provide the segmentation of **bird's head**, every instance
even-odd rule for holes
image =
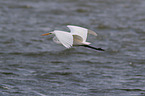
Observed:
[[[54,33],[51,32],[43,34],[40,36],[44,36],[52,34]]]

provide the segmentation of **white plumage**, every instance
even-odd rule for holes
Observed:
[[[97,34],[95,32],[82,27],[71,25],[67,25],[67,26],[70,30],[70,32],[67,32],[58,30],[54,30],[54,31],[49,33],[43,34],[41,35],[43,36],[51,34],[54,34],[55,36],[53,39],[53,41],[59,44],[61,44],[67,48],[69,48],[74,45],[80,45],[86,47],[88,47],[94,49],[103,51],[103,49],[99,48],[97,48],[89,46],[89,44],[91,44],[90,42],[86,42],[87,38],[87,34],[91,34],[95,36],[97,36]]]
[[[55,30],[54,33],[56,36],[55,38],[57,38],[57,42],[59,42],[67,48],[70,48],[73,44],[73,38],[72,34],[64,31]],[[54,41],[56,40],[54,39],[53,39]]]
[[[81,37],[83,41],[81,42],[85,42],[87,38],[88,29],[76,26],[68,25],[66,26],[70,29],[70,33],[72,33],[72,35],[76,35]]]

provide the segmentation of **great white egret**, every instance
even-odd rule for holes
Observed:
[[[105,50],[101,48],[97,48],[90,46],[91,43],[90,42],[86,42],[87,36],[89,34],[93,34],[91,35],[97,36],[97,34],[95,32],[85,28],[77,26],[71,25],[67,25],[67,26],[70,30],[70,32],[61,31],[59,30],[55,30],[52,32],[51,32],[44,34],[40,35],[43,36],[53,34],[55,35],[53,39],[53,41],[57,43],[57,44],[61,44],[67,48],[69,48],[73,46],[82,46],[90,48],[97,50],[103,51]]]

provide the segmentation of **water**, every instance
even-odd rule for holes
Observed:
[[[0,96],[145,96],[145,87],[144,85],[145,81],[145,45],[145,1],[143,0],[69,0],[6,0],[0,0]],[[56,44],[51,40],[53,36],[43,37],[39,35],[56,29],[68,31],[66,26],[67,24],[77,25],[85,27],[95,31],[99,37],[89,36],[88,41],[92,42],[92,46],[100,47],[106,50],[105,52],[97,52],[93,50],[81,47],[74,47],[70,49],[66,49],[62,46]]]

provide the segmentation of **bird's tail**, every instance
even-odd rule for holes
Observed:
[[[82,46],[93,49],[101,51],[106,51],[104,49],[100,48],[93,47],[89,45],[80,45]]]

